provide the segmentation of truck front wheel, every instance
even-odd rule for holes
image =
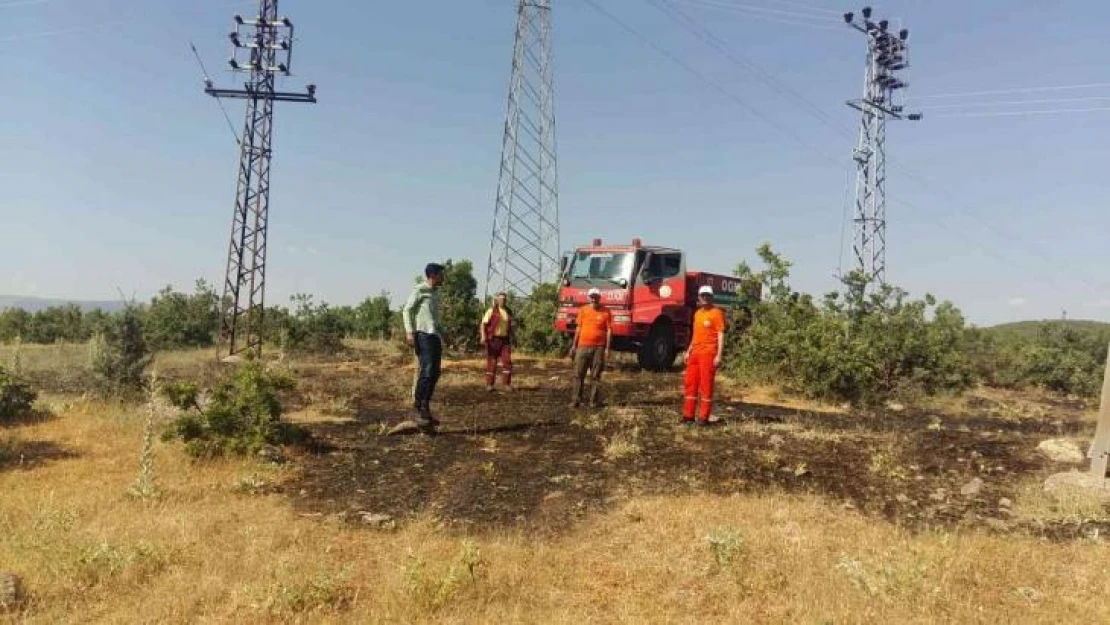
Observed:
[[[666,371],[672,366],[676,358],[676,349],[674,331],[669,323],[657,323],[652,328],[647,338],[641,346],[638,352],[638,361],[641,368],[653,371]]]

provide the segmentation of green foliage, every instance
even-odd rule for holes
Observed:
[[[854,274],[845,277],[843,291],[828,294],[820,303],[811,297],[792,292],[789,283],[790,264],[766,244],[757,249],[765,268],[757,273],[744,263],[735,271],[738,278],[759,280],[764,286],[763,299],[752,308],[754,322],[746,333],[731,333],[726,354],[731,371],[755,381],[775,383],[808,397],[867,405],[908,394],[963,390],[974,382],[971,367],[962,349],[965,336],[964,319],[951,303],[938,304],[933,297],[912,301],[906,292],[888,285],[870,289],[865,276]]]
[[[444,264],[445,270],[444,281],[439,291],[440,301],[440,315],[443,328],[443,339],[447,347],[462,352],[469,352],[475,350],[479,344],[477,331],[482,312],[477,295],[477,282],[473,275],[473,266],[469,260],[453,261],[448,259]]]
[[[712,557],[712,563],[711,572],[718,573],[731,569],[737,565],[744,556],[744,541],[742,532],[736,528],[728,527],[717,527],[705,537]]]
[[[6,309],[0,313],[0,340],[9,342],[18,337],[29,343],[47,344],[62,341],[76,342],[85,340],[90,336],[91,331],[80,308],[72,303],[61,306],[55,306],[32,313],[19,309]]]
[[[347,333],[347,328],[341,316],[325,302],[313,304],[311,295],[297,294],[291,298],[294,304],[293,315],[287,319],[286,333],[283,339],[283,347],[291,351],[318,354],[334,354],[343,350],[342,340]]]
[[[284,375],[268,370],[258,361],[248,361],[231,374],[223,378],[212,391],[210,399],[200,408],[198,387],[189,384],[169,385],[162,392],[163,396],[186,413],[175,420],[164,436],[168,439],[178,438],[184,441],[187,453],[198,458],[211,458],[232,454],[242,455],[256,452],[265,445],[278,445],[304,441],[309,434],[301,428],[281,421],[282,408],[279,394],[293,388],[293,381]]]
[[[395,312],[391,310],[390,298],[387,293],[383,292],[373,298],[367,298],[353,309],[353,313],[350,325],[353,335],[358,338],[369,339],[388,340],[393,336]]]
[[[459,552],[443,571],[430,571],[425,558],[410,554],[404,569],[407,594],[412,601],[428,611],[435,612],[446,606],[466,588],[480,580],[484,576],[487,562],[473,541],[464,540]]]
[[[151,348],[155,350],[212,346],[214,344],[219,328],[218,296],[212,287],[203,280],[197,280],[193,295],[173,291],[172,286],[166,286],[153,298],[145,313],[144,324],[147,340]]]
[[[153,357],[147,345],[139,309],[129,303],[126,308],[111,318],[105,325],[93,354],[92,366],[96,391],[106,395],[129,395],[141,390],[144,385],[144,370]]]
[[[26,382],[4,368],[0,366],[0,424],[22,418],[30,414],[37,395]]]
[[[534,288],[529,300],[513,307],[517,311],[515,335],[516,346],[523,351],[538,355],[563,355],[569,347],[569,338],[555,330],[554,324],[558,308],[557,300],[558,292],[558,284],[539,284]]]
[[[1035,387],[1066,394],[1090,398],[1096,397],[1100,391],[1110,332],[1106,327],[1098,324],[1084,324],[1052,322],[1042,322],[1035,326],[1024,324],[1002,330],[974,330],[966,340],[973,352],[977,372],[985,382],[991,385],[1010,388]]]

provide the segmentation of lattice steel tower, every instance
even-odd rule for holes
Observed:
[[[868,48],[863,97],[846,103],[862,113],[857,144],[852,156],[857,166],[855,188],[854,235],[853,247],[859,270],[873,278],[875,284],[885,284],[886,278],[886,120],[921,119],[920,113],[905,114],[903,106],[895,103],[896,93],[908,86],[896,74],[909,66],[907,40],[909,33],[905,28],[896,33],[890,32],[887,20],[871,22],[871,7],[862,9],[863,23],[855,21],[853,13],[845,13],[844,18],[847,24],[867,37]]]
[[[278,0],[259,0],[258,14],[254,19],[246,19],[238,15],[234,16],[235,30],[228,35],[234,50],[229,65],[233,71],[245,73],[248,77],[242,89],[217,89],[206,79],[205,92],[217,98],[246,99],[246,117],[240,143],[237,194],[227,260],[221,312],[221,350],[232,356],[245,351],[260,352],[262,342],[270,181],[271,147],[273,124],[273,103],[278,101],[316,103],[315,85],[308,85],[304,93],[275,92],[275,78],[277,74],[289,76],[295,28],[288,18],[278,16]]]
[[[551,0],[520,0],[518,4],[515,40],[506,119],[485,289],[486,296],[499,290],[528,296],[537,284],[554,281],[558,276],[560,255],[551,26]]]

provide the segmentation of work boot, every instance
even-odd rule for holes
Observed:
[[[428,401],[424,401],[422,405],[421,413],[423,417],[429,421],[433,426],[439,426],[440,422],[434,415],[431,411],[430,407],[430,403]]]
[[[603,407],[603,402],[601,401],[599,389],[596,386],[591,390],[589,403],[590,407],[595,409]]]
[[[430,428],[434,428],[438,423],[431,414],[427,406],[424,402],[418,402],[416,409],[416,414],[413,419],[414,423],[423,430]]]

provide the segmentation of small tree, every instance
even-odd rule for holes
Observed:
[[[388,340],[393,334],[393,319],[394,313],[391,309],[390,297],[387,293],[383,292],[378,295],[367,299],[354,308],[352,328],[355,336],[364,339]]]
[[[144,337],[142,322],[139,311],[133,303],[129,303],[124,309],[112,317],[104,328],[100,345],[94,350],[92,366],[97,390],[105,395],[129,395],[141,390],[144,385],[144,370],[153,358]]]
[[[569,338],[556,330],[554,324],[558,309],[558,286],[554,284],[542,284],[536,286],[528,300],[516,305],[517,324],[516,331],[516,344],[521,350],[538,355],[561,355],[569,346]]]
[[[31,413],[34,401],[37,397],[36,392],[18,376],[0,366],[0,424],[16,420],[26,416]]]
[[[346,333],[346,328],[341,317],[324,302],[313,304],[311,295],[297,294],[291,297],[295,307],[292,317],[288,320],[289,324],[284,346],[288,350],[322,354],[335,354],[343,349],[342,341]]]
[[[204,347],[213,345],[219,328],[218,296],[214,290],[202,279],[197,281],[192,295],[173,291],[172,286],[166,286],[152,299],[145,316],[144,323],[149,344],[154,350],[195,347]]]
[[[473,266],[469,260],[461,260],[457,262],[448,259],[444,264],[445,268],[444,282],[440,289],[440,311],[446,345],[459,351],[473,351],[478,345],[477,329],[482,313],[477,295],[477,282],[473,275]]]

